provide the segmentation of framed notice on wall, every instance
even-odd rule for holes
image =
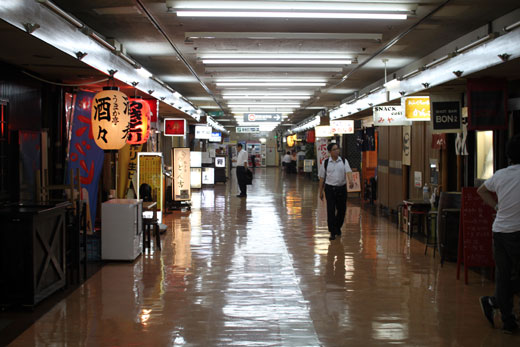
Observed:
[[[186,201],[191,199],[191,186],[190,179],[191,181],[190,158],[190,148],[172,148],[172,155],[173,163],[172,167],[173,187],[172,192],[174,201]]]
[[[138,155],[138,166],[137,170],[138,174],[137,179],[138,185],[137,194],[137,198],[157,202],[157,217],[160,223],[162,222],[163,196],[164,188],[162,176],[163,158],[162,153],[152,152],[140,152]],[[144,212],[144,216],[151,218],[153,211]],[[149,186],[149,189],[145,186],[141,188],[145,184]],[[146,195],[147,196],[142,196],[141,192]]]

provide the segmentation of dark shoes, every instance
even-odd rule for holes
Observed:
[[[247,197],[247,195],[245,194],[239,194],[235,196],[239,197]]]
[[[487,296],[481,296],[479,302],[480,300],[480,305],[483,313],[486,319],[488,320],[492,327],[494,327],[494,309],[491,301],[491,297]]]
[[[510,320],[512,321],[505,322],[502,329],[504,334],[512,334],[518,329],[518,325],[514,320]]]
[[[335,238],[335,234],[331,234],[331,237],[330,235],[329,240],[332,240],[330,241],[335,240],[336,236]]]

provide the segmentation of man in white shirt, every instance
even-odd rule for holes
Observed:
[[[330,234],[329,240],[334,240],[336,236],[341,236],[341,228],[343,224],[346,211],[347,193],[346,183],[348,176],[349,187],[353,189],[352,171],[347,160],[339,157],[339,146],[335,143],[330,143],[327,148],[331,156],[324,161],[320,167],[318,175],[320,179],[319,184],[319,198],[323,201],[324,194],[327,202],[327,221]]]
[[[285,169],[287,171],[289,166],[291,162],[291,158],[290,153],[288,150],[284,156],[283,155],[282,161],[282,165]]]
[[[237,153],[236,171],[237,179],[240,191],[240,194],[236,197],[247,197],[246,173],[248,165],[248,154],[243,148],[242,144],[238,143],[237,148],[238,155]]]
[[[501,313],[504,333],[512,334],[518,327],[513,311],[513,295],[519,290],[518,285],[520,273],[520,133],[511,138],[507,146],[507,154],[512,164],[506,168],[496,171],[493,176],[484,182],[477,190],[485,203],[495,208],[497,212],[493,225],[493,246],[496,269],[495,276],[495,296],[481,296],[480,302],[483,313],[494,328],[494,321],[493,308],[499,308]]]

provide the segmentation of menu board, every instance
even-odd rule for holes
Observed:
[[[477,192],[477,188],[473,187],[467,187],[462,189],[462,197],[459,230],[459,248],[457,266],[457,278],[459,278],[460,264],[463,260],[465,272],[465,281],[467,284],[467,268],[473,266],[490,267],[494,267],[494,262],[492,248],[492,226],[495,215],[495,210],[483,202]]]

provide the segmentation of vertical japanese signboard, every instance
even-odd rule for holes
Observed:
[[[137,156],[142,148],[142,144],[133,145],[127,144],[126,146],[119,150],[117,171],[118,175],[117,188],[117,198],[126,198],[131,183],[135,173],[137,169]],[[138,187],[133,187],[136,189]]]
[[[494,268],[494,263],[492,245],[492,226],[495,215],[495,211],[483,201],[477,192],[477,187],[464,187],[462,191],[461,213],[460,215],[457,268],[457,279],[459,278],[460,272],[460,263],[464,262],[465,278],[465,284],[469,283],[467,273],[468,267],[476,266],[489,267]]]
[[[153,200],[157,202],[157,217],[160,223],[162,220],[163,198],[164,185],[163,184],[162,171],[163,161],[162,153],[152,152],[142,152],[138,154],[138,180],[137,195],[138,199],[142,199],[139,191],[142,184],[148,184],[151,188]],[[152,213],[151,211],[143,213],[148,217],[151,217]]]
[[[173,201],[186,201],[191,199],[191,185],[190,181],[191,177],[190,162],[190,148],[173,148],[172,150],[173,166],[172,164],[173,190]]]

